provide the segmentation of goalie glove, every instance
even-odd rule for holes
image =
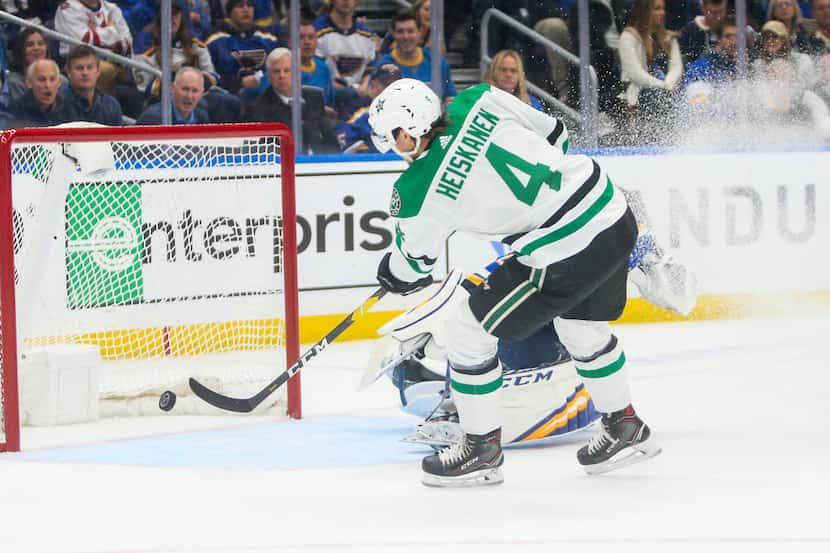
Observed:
[[[399,279],[392,273],[390,266],[391,252],[387,252],[382,259],[378,267],[377,279],[381,286],[388,291],[394,294],[404,295],[405,296],[416,292],[430,285],[434,282],[433,277],[429,275],[413,282],[406,282]]]

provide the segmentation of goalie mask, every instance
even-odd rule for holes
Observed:
[[[423,82],[413,79],[400,79],[390,85],[373,100],[369,109],[369,122],[373,132],[372,139],[375,146],[382,154],[391,150],[408,159],[419,149],[421,138],[430,131],[432,124],[441,117],[441,102],[437,95]],[[396,147],[395,133],[398,129],[403,129],[415,139],[415,146],[411,152],[401,152]]]

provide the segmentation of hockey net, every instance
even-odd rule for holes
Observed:
[[[44,370],[26,364],[47,354],[56,366],[78,360],[96,365],[99,416],[159,414],[158,397],[166,389],[180,395],[172,413],[220,413],[190,394],[186,381],[190,376],[227,395],[250,396],[272,380],[298,356],[295,214],[293,180],[293,144],[285,126],[269,124],[163,127],[25,129],[3,133],[0,189],[0,296],[2,344],[0,370],[0,451],[19,449],[19,423],[26,424],[28,401],[39,392],[26,384],[29,371]],[[299,378],[294,378],[260,409],[300,416]]]

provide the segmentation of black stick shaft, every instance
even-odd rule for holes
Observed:
[[[189,378],[189,385],[193,393],[209,404],[224,410],[243,413],[247,413],[252,411],[291,377],[304,367],[308,362],[319,354],[332,342],[357,321],[364,317],[369,310],[386,294],[386,289],[379,287],[356,309],[345,318],[319,341],[301,355],[298,360],[260,391],[249,398],[235,398],[223,395],[208,388],[193,378]]]

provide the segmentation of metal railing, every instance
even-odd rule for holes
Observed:
[[[581,112],[578,112],[548,92],[528,80],[528,89],[534,94],[540,97],[563,113],[580,123],[588,146],[594,146],[597,140],[594,123],[597,117],[598,95],[598,81],[595,69],[591,65],[583,66],[579,57],[570,52],[539,33],[517,21],[498,9],[490,8],[484,14],[481,21],[481,58],[480,63],[482,78],[492,60],[488,52],[489,38],[489,27],[491,20],[495,19],[536,42],[550,49],[567,60],[570,64],[578,66],[582,73],[587,75],[587,79],[581,79],[580,88],[582,92]],[[584,90],[587,83],[589,91]]]
[[[0,11],[0,20],[4,20],[19,26],[33,28],[39,31],[44,37],[52,39],[75,46],[85,45],[93,49],[100,58],[111,60],[120,64],[151,73],[156,77],[162,77],[162,71],[156,67],[150,66],[142,62],[117,54],[109,50],[101,48],[55,31],[41,25],[15,16],[4,11]]]

